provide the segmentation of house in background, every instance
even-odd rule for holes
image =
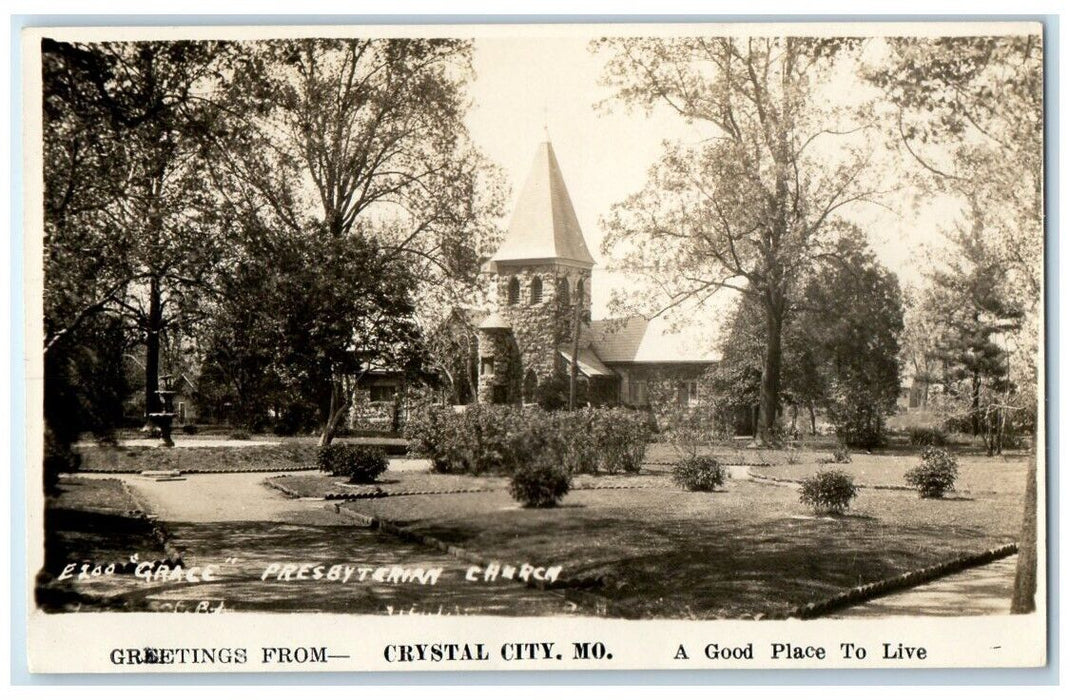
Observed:
[[[653,386],[669,390],[676,401],[683,403],[697,401],[701,377],[717,359],[710,349],[696,348],[684,335],[671,332],[666,323],[651,321],[639,316],[616,319],[591,320],[591,272],[595,264],[582,233],[551,143],[541,143],[503,242],[483,268],[493,307],[477,324],[477,400],[481,403],[533,403],[541,386],[569,376],[574,358],[583,394],[592,405],[649,405]]]

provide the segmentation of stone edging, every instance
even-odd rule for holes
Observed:
[[[963,555],[949,561],[909,572],[887,579],[851,588],[844,592],[827,599],[798,606],[787,614],[788,618],[810,619],[822,616],[841,608],[853,606],[888,594],[907,589],[956,573],[1013,555],[1019,551],[1018,543],[1010,543],[978,553]]]
[[[798,479],[794,479],[758,474],[748,469],[747,474],[748,478],[752,480],[762,482],[762,481],[780,484],[802,485],[805,481]],[[902,485],[889,485],[856,483],[855,487],[879,490],[912,491],[917,491],[914,487]],[[967,491],[962,491],[956,493],[970,493]]]
[[[776,466],[771,463],[754,461],[756,462],[736,460],[717,460],[724,466],[764,467]],[[659,460],[655,461],[644,461],[642,465],[665,466],[674,466],[678,464],[679,460],[670,461]]]
[[[344,501],[401,496],[428,495],[443,495],[486,492],[492,491],[492,489],[474,488],[463,488],[459,489],[407,491],[376,491],[360,493],[349,493],[329,492],[324,495],[324,499],[329,501],[338,500]]]
[[[297,466],[282,470],[277,467],[263,467],[216,469],[186,468],[175,470],[182,474],[213,474],[236,473],[264,473],[273,472],[277,473],[281,471],[292,472],[315,471],[319,468],[315,466]],[[145,469],[118,469],[84,468],[71,473],[72,477],[82,473],[121,474],[140,474]]]
[[[101,479],[107,481],[117,481],[127,495],[137,507],[137,517],[147,522],[151,527],[154,536],[158,541],[171,564],[183,564],[181,554],[174,545],[169,534],[156,518],[150,517],[148,511],[126,481],[122,479],[115,478],[113,479]]]
[[[346,492],[328,492],[320,498],[327,501],[350,501],[391,497],[423,495],[448,495],[472,493],[491,493],[500,489],[482,488],[459,488],[453,489],[395,491],[385,491],[381,490],[360,493]],[[573,487],[570,491],[601,490],[644,489],[658,488],[658,485],[638,485],[624,484],[622,485],[594,485]],[[306,497],[300,492],[270,478],[263,482],[293,498],[302,498]]]

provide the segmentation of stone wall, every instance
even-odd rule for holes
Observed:
[[[498,311],[512,328],[521,364],[519,375],[524,376],[529,369],[533,369],[541,382],[564,368],[564,363],[557,351],[558,346],[571,342],[578,283],[583,280],[584,290],[580,313],[584,321],[590,319],[590,271],[556,264],[517,266],[499,265],[499,272],[491,277],[495,289]],[[514,277],[519,284],[519,298],[515,304],[509,305],[509,285]],[[542,281],[542,296],[539,302],[532,304],[532,285],[536,277]],[[569,291],[566,299],[559,285],[560,278],[567,279]]]
[[[479,358],[478,403],[516,403],[520,401],[520,378],[523,372],[517,347],[510,332],[504,329],[480,329],[478,334]],[[487,361],[493,362],[493,372],[485,372]]]

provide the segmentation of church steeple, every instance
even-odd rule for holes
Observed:
[[[499,263],[516,264],[549,263],[590,270],[595,264],[587,247],[551,143],[547,140],[539,146],[530,172],[522,190],[506,235],[498,251],[490,260],[490,266],[496,270]]]
[[[506,236],[499,249],[483,268],[490,288],[490,298],[495,300],[495,313],[484,321],[478,330],[478,348],[480,360],[478,397],[481,403],[534,402],[537,388],[556,376],[563,376],[566,370],[559,348],[571,342],[578,323],[590,321],[590,279],[594,261],[587,247],[552,146],[548,140],[539,145],[532,169],[521,192]]]

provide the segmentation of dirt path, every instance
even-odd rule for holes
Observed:
[[[832,618],[865,618],[901,615],[918,616],[963,616],[1009,614],[1017,556],[1011,556],[980,567],[973,568],[902,592],[882,597],[828,616]]]
[[[281,492],[265,485],[265,481],[270,475],[263,473],[186,474],[182,480],[158,481],[151,477],[132,475],[123,477],[142,500],[149,511],[165,522],[194,522],[199,523],[241,521],[286,521],[296,512],[313,513],[324,510],[323,502],[291,499]]]

